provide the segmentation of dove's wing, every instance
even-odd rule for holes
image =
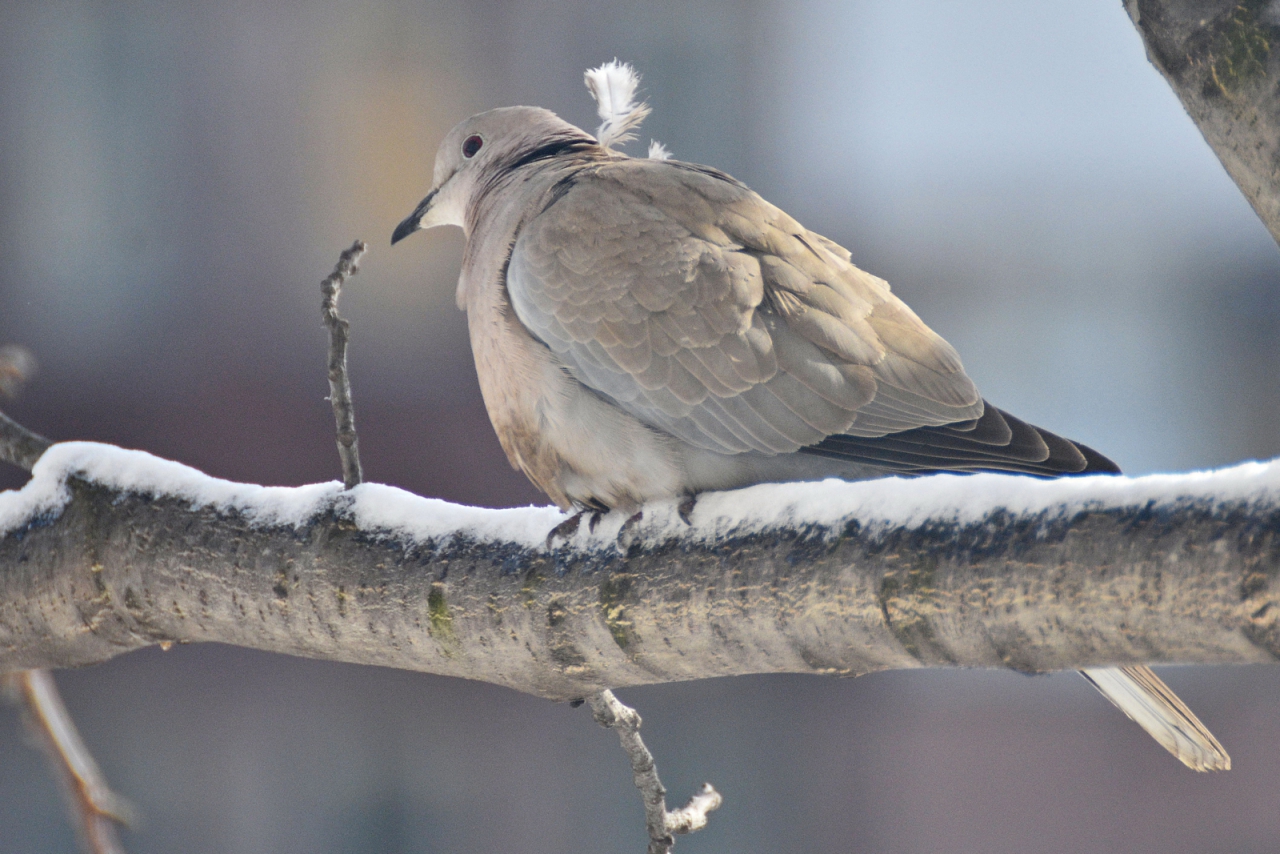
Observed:
[[[700,448],[723,453],[788,453],[819,443],[830,436],[871,437],[979,419],[984,405],[953,348],[930,329],[880,279],[856,268],[843,248],[809,231],[741,184],[714,170],[668,161],[622,159],[585,169],[565,184],[559,198],[525,225],[512,249],[506,282],[517,316],[585,384],[645,422]]]

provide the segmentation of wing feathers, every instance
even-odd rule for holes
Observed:
[[[790,330],[827,351],[839,361],[853,364],[870,365],[882,364],[889,356],[881,341],[873,334],[869,339],[861,335],[850,325],[817,308],[806,305],[800,305],[794,308],[780,312],[786,319]]]
[[[507,268],[507,289],[517,316],[579,379],[644,422],[698,447],[723,453],[788,453],[841,436],[819,452],[850,453],[849,442],[980,419],[984,405],[953,349],[892,294],[884,281],[855,268],[843,248],[809,231],[740,184],[716,171],[671,161],[617,159],[586,161],[567,190],[522,227]],[[947,451],[948,463],[964,461],[953,447],[924,448],[909,441],[869,455],[888,465],[896,454],[911,471],[942,463],[929,455]],[[1027,465],[1051,457],[1046,442],[1030,429],[1025,442],[1006,441],[994,454]],[[1069,444],[1057,446],[1057,455],[1077,469],[1089,464]]]
[[[757,383],[745,381],[738,374],[726,354],[720,349],[715,347],[683,348],[675,354],[676,360],[700,382],[704,385],[710,394],[722,398],[730,398],[754,388]]]
[[[1078,474],[1119,473],[1114,463],[1092,450],[1025,423],[988,404],[974,426],[962,422],[960,430],[947,426],[926,427],[878,437],[863,437],[851,435],[833,435],[802,451],[806,453],[866,464],[904,473],[967,472],[985,471],[1017,473],[1048,477]]]

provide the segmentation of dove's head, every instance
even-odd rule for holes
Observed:
[[[527,163],[565,151],[595,145],[595,138],[543,108],[518,106],[495,109],[478,114],[458,124],[445,136],[436,155],[432,189],[414,211],[397,226],[392,237],[392,244],[417,231],[443,225],[465,226],[467,212],[477,197],[507,173]]]

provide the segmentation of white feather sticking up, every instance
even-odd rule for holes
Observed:
[[[634,131],[652,111],[645,102],[636,103],[634,99],[641,78],[631,65],[615,60],[588,71],[584,75],[586,84],[597,104],[598,113],[603,121],[597,131],[597,138],[601,146],[608,149],[635,139]]]
[[[648,151],[648,158],[658,160],[667,160],[672,157],[672,153],[668,150],[664,144],[656,140],[651,140]]]

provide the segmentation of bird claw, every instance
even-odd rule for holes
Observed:
[[[625,548],[630,544],[633,529],[638,525],[643,518],[643,511],[637,511],[624,522],[619,531],[617,537],[617,543]]]
[[[546,540],[546,547],[549,549],[553,548],[555,539],[558,537],[567,541],[576,533],[580,526],[583,517],[587,511],[579,511],[564,521],[555,526],[548,534]]]
[[[698,498],[696,494],[691,494],[684,497],[676,509],[679,516],[687,525],[692,526],[692,513],[696,505]]]
[[[587,508],[576,513],[556,526],[547,534],[546,547],[550,550],[554,545],[555,538],[560,538],[568,542],[579,529],[584,516],[590,516],[588,523],[589,532],[594,533],[600,521],[608,511],[595,508]]]

